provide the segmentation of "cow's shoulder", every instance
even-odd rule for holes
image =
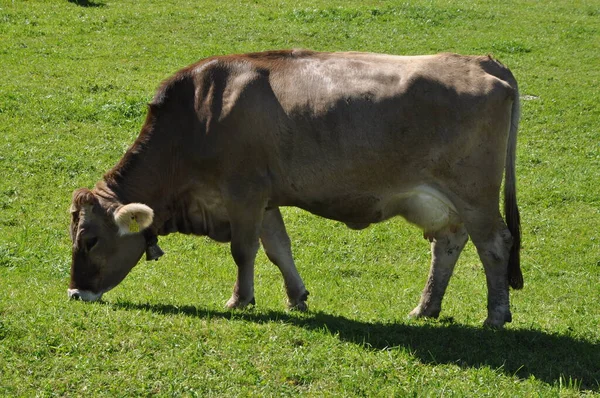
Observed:
[[[198,109],[197,101],[207,97],[220,96],[225,88],[231,83],[231,79],[248,72],[254,69],[248,64],[243,61],[242,56],[216,56],[203,59],[178,71],[160,84],[151,102],[151,106],[160,109],[176,105],[179,109],[183,102]]]
[[[178,74],[191,74],[195,76],[196,80],[209,79],[226,79],[233,76],[234,77],[241,74],[250,73],[258,74],[263,73],[267,74],[271,71],[282,67],[298,59],[313,58],[323,57],[327,54],[308,50],[296,49],[280,50],[250,53],[215,56],[204,59],[181,70]]]
[[[242,115],[256,114],[275,100],[271,85],[270,77],[273,72],[287,67],[289,57],[294,57],[293,51],[273,51],[264,53],[255,53],[212,57],[195,64],[179,72],[179,76],[187,76],[193,83],[193,102],[196,114],[201,121],[206,124],[207,132],[215,132],[220,127],[226,125],[228,120]]]

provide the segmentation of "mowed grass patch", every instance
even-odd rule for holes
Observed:
[[[0,373],[0,396],[92,395],[342,395],[573,396],[600,392],[600,141],[599,46],[600,7],[593,1],[522,2],[374,1],[82,1],[41,0],[0,2]],[[139,264],[123,283],[94,305],[66,301],[70,255],[68,228],[71,191],[80,186],[91,187],[120,157],[137,136],[149,102],[161,80],[186,65],[209,55],[294,47],[413,54],[453,51],[468,54],[493,54],[512,69],[520,84],[523,108],[517,159],[518,192],[523,224],[523,262],[525,289],[511,295],[514,321],[503,331],[487,331],[480,326],[486,315],[486,281],[473,245],[467,245],[448,289],[441,318],[436,321],[409,321],[405,315],[416,305],[427,274],[430,247],[417,229],[397,219],[358,232],[295,209],[283,209],[299,269],[310,292],[308,314],[285,312],[285,296],[279,273],[261,252],[257,260],[256,308],[245,311],[224,311],[236,272],[227,246],[202,238],[173,235],[160,240],[166,255],[157,262]]]

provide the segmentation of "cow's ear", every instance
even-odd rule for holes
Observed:
[[[92,192],[92,191],[86,188],[79,188],[73,192],[72,201],[70,211],[72,213],[78,212],[84,205],[91,205],[91,206],[95,205],[98,201]]]
[[[120,206],[114,214],[114,218],[117,226],[118,226],[120,235],[125,235],[139,232],[149,227],[152,223],[154,214],[152,209],[146,205],[139,203],[131,203],[126,205]]]

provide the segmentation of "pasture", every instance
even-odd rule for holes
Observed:
[[[403,1],[165,0],[0,0],[0,396],[520,396],[572,396],[600,394],[600,6],[596,0],[519,1],[429,0]],[[517,149],[517,183],[523,233],[522,266],[526,288],[511,293],[513,320],[503,331],[482,328],[486,313],[485,273],[470,242],[458,262],[439,320],[409,320],[406,315],[418,302],[429,267],[429,245],[419,230],[398,218],[358,232],[294,208],[283,209],[298,268],[310,292],[308,313],[286,312],[284,287],[279,272],[260,251],[256,267],[256,307],[241,312],[224,309],[236,274],[228,246],[202,237],[171,235],[160,240],[166,255],[157,262],[141,262],[121,284],[96,303],[68,302],[66,293],[70,267],[69,206],[73,189],[92,186],[117,162],[139,132],[148,104],[160,82],[179,69],[206,56],[294,47],[326,51],[355,50],[409,55],[449,51],[467,54],[493,54],[512,70],[520,84],[523,109]]]

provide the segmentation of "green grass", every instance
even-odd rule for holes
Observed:
[[[600,7],[596,1],[325,1],[118,1],[0,0],[0,396],[146,396],[320,395],[349,396],[574,396],[600,393],[600,87]],[[67,211],[74,188],[93,185],[115,163],[138,134],[148,103],[160,81],[187,64],[209,55],[292,47],[416,54],[450,51],[472,54],[493,54],[514,71],[524,96],[517,162],[519,196],[523,225],[523,261],[526,289],[512,294],[513,323],[502,331],[483,330],[486,292],[484,275],[471,243],[461,257],[444,302],[443,317],[437,321],[409,321],[406,315],[417,303],[427,272],[429,248],[418,230],[398,219],[357,232],[293,208],[284,211],[299,270],[311,292],[308,314],[286,312],[281,276],[261,252],[257,261],[255,309],[229,312],[222,307],[230,294],[235,271],[228,248],[205,238],[171,235],[160,242],[167,254],[158,262],[139,264],[121,285],[93,305],[66,300],[70,256]]]

